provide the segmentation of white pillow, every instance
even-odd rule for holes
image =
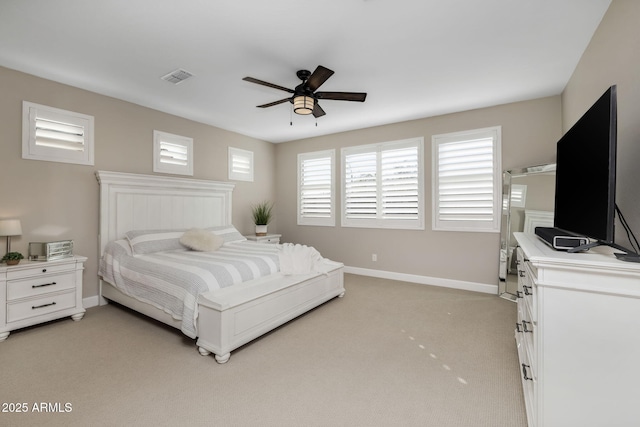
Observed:
[[[227,225],[225,226],[221,226],[208,228],[206,229],[210,231],[217,235],[222,237],[225,243],[230,243],[235,242],[246,241],[247,239],[232,225]]]
[[[181,230],[133,230],[125,233],[126,238],[129,242],[132,251],[135,256],[157,252],[184,249],[179,240],[185,229]]]
[[[180,239],[181,244],[195,251],[211,252],[220,248],[224,242],[224,238],[209,231],[201,229],[190,229],[184,233]]]

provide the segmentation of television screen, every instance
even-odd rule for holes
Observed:
[[[554,227],[582,236],[586,236],[606,244],[611,244],[614,240],[614,219],[615,207],[617,112],[616,85],[609,88],[557,143],[557,161]]]

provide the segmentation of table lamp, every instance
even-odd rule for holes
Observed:
[[[0,236],[7,236],[7,246],[6,253],[9,253],[11,251],[10,248],[11,236],[18,236],[22,234],[21,225],[20,220],[16,219],[7,219],[3,220],[0,220]]]

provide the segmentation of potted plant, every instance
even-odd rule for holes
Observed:
[[[24,258],[22,254],[18,252],[8,252],[3,256],[2,261],[7,263],[5,264],[10,265],[14,265],[19,264],[20,260]]]
[[[256,227],[255,235],[260,236],[267,236],[267,227],[270,222],[272,218],[272,210],[273,206],[269,201],[264,201],[252,207],[252,214],[254,223]]]

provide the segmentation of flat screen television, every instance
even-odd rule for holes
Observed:
[[[615,194],[616,190],[617,115],[617,89],[614,84],[603,94],[557,143],[556,180],[554,227],[572,234],[592,238],[594,242],[569,250],[576,253],[598,245],[607,245],[632,254],[634,253],[614,243],[615,233],[614,219],[616,210]]]

